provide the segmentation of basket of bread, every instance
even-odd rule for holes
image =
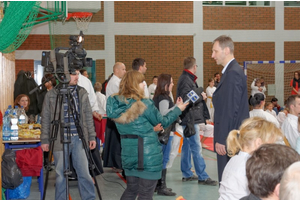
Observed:
[[[19,129],[18,132],[18,136],[20,140],[24,139],[28,140],[29,139],[40,139],[41,129],[41,124],[21,124],[23,125],[18,125]]]

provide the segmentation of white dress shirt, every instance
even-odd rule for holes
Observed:
[[[288,114],[287,117],[283,123],[281,128],[283,132],[283,133],[287,139],[293,149],[296,149],[296,143],[297,139],[300,135],[299,131],[298,130],[298,117],[294,115],[290,114]]]
[[[113,94],[118,93],[119,91],[119,87],[121,80],[120,78],[114,75],[113,75],[109,81],[106,87],[106,98],[107,98]]]
[[[238,200],[245,196],[249,195],[251,193],[250,192],[248,188],[248,181],[246,175],[246,163],[247,161],[250,156],[251,155],[245,152],[241,151],[239,153],[231,158],[225,167],[222,176],[222,182],[221,180],[220,185],[219,192],[220,196],[218,200]]]
[[[99,108],[99,114],[103,115],[106,114],[106,96],[100,92],[97,91],[96,93],[97,101]]]
[[[279,129],[280,127],[280,125],[277,119],[278,118],[276,118],[271,114],[267,112],[262,109],[253,109],[253,110],[249,112],[250,117],[256,117],[254,116],[260,117],[268,121],[274,123]]]
[[[79,73],[78,85],[86,89],[88,93],[88,96],[89,100],[93,113],[94,111],[99,112],[99,109],[96,97],[94,90],[94,89],[91,82],[88,78],[84,76]]]

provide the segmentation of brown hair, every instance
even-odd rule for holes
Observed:
[[[262,118],[258,117],[254,117],[244,120],[240,127],[240,130],[231,130],[227,138],[227,146],[228,156],[232,157],[245,147],[251,147],[256,138],[260,138],[262,141],[262,143],[267,143],[267,142],[279,140],[283,138],[283,135],[280,129],[278,128],[272,123]]]
[[[94,86],[95,91],[99,92],[98,91],[100,92],[102,88],[102,84],[100,82],[96,82],[94,85]]]
[[[196,63],[196,59],[193,57],[186,57],[184,60],[184,69],[191,69]]]
[[[17,106],[15,105],[20,106],[19,103],[19,101],[22,99],[20,98],[27,97],[28,101],[28,104],[26,108],[23,109],[26,111],[28,111],[30,104],[30,98],[25,94],[21,94],[17,96],[14,102],[14,106]]]
[[[161,94],[163,95],[167,95],[167,97],[170,93],[170,91],[166,90],[166,85],[168,88],[171,83],[171,78],[172,78],[170,74],[160,74],[158,77],[157,87],[156,88],[155,93],[153,98],[154,98],[159,95]]]
[[[143,82],[145,79],[143,74],[135,70],[131,70],[127,72],[126,73],[120,83],[118,96],[119,95],[122,96],[125,98],[131,98],[136,100],[140,100],[145,97],[144,94],[144,90],[142,90],[139,86],[139,84]]]
[[[248,185],[250,192],[257,196],[261,198],[266,198],[272,194],[276,186],[280,182],[285,169],[287,168],[293,163],[300,160],[300,156],[295,150],[290,147],[284,145],[278,144],[264,144],[257,149],[248,160],[246,164],[246,174],[248,181]]]
[[[220,36],[213,41],[213,44],[218,41],[219,42],[219,46],[220,46],[222,50],[227,47],[229,48],[231,54],[235,53],[234,52],[234,44],[232,40],[229,36],[223,35]]]
[[[300,95],[291,95],[291,97],[290,95],[286,101],[286,107],[290,110],[291,105],[295,105],[296,98],[300,98]]]

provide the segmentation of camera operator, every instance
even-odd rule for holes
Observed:
[[[73,164],[78,176],[78,186],[81,198],[84,199],[96,199],[95,194],[94,185],[88,169],[88,162],[82,142],[79,138],[77,130],[74,122],[73,115],[68,116],[69,114],[67,111],[68,103],[63,103],[61,108],[62,112],[60,117],[64,119],[64,122],[70,123],[70,134],[71,142],[69,146],[69,150],[63,159],[63,147],[66,153],[67,149],[67,145],[63,146],[60,139],[61,135],[57,133],[57,138],[54,143],[53,155],[54,155],[56,175],[56,182],[55,199],[66,200],[66,181],[64,173],[64,161],[67,168],[69,164],[67,156],[71,154],[73,162]],[[89,142],[89,148],[93,150],[96,146],[95,138],[96,134],[94,128],[92,112],[87,91],[83,88],[77,85],[79,77],[79,73],[74,71],[70,76],[71,77],[68,88],[72,94],[72,99],[69,101],[73,101],[75,106],[75,110],[78,111],[79,122],[82,129],[85,140]],[[49,151],[50,135],[53,127],[51,123],[54,118],[57,119],[60,112],[55,110],[56,100],[59,93],[58,89],[53,89],[46,94],[43,105],[41,125],[42,123],[41,146],[44,151]],[[64,137],[67,138],[67,129],[64,129]]]

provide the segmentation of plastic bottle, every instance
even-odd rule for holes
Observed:
[[[11,140],[18,140],[18,129],[17,122],[18,124],[18,119],[17,114],[15,109],[11,118],[11,125],[12,123],[11,128]]]
[[[8,114],[12,114],[12,110],[13,110],[11,105],[9,105],[6,111],[8,111]]]
[[[4,115],[3,118],[3,141],[7,141],[11,140],[10,135],[11,137],[10,121],[10,117],[9,110],[7,110]]]
[[[20,109],[19,120],[19,124],[21,125],[26,123],[26,114],[24,109],[22,105]]]
[[[19,117],[19,106],[18,108],[17,104],[13,110],[13,112],[15,112],[17,117]]]

